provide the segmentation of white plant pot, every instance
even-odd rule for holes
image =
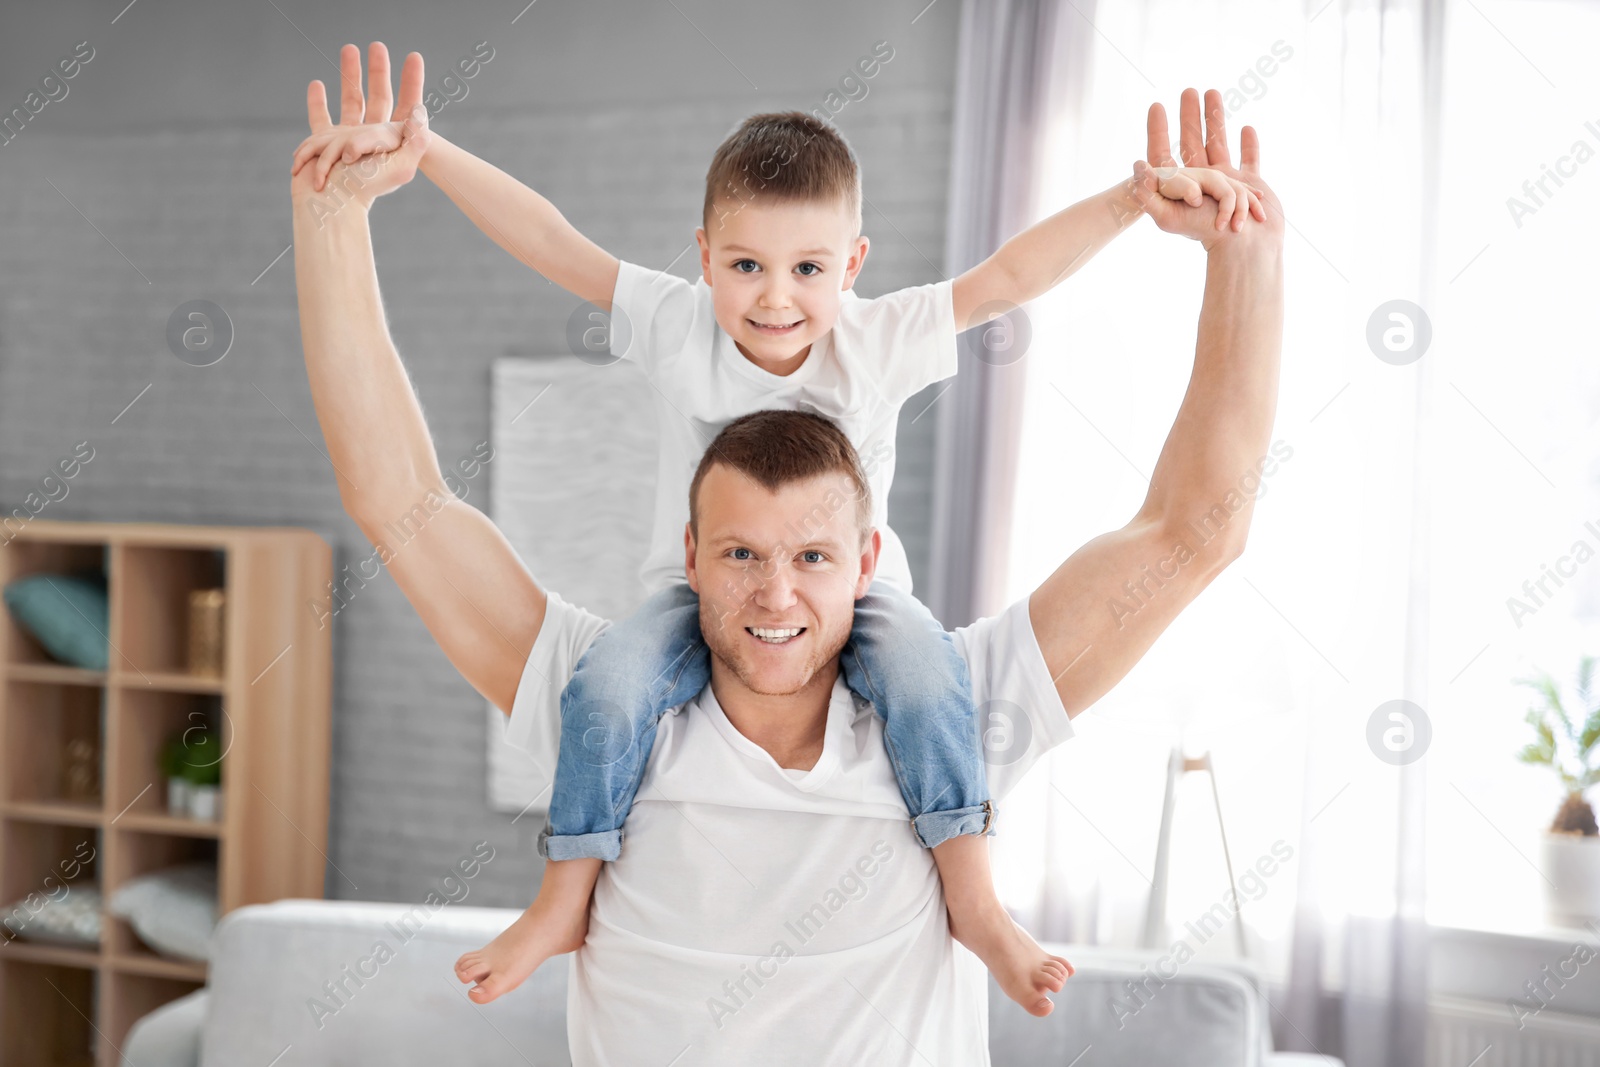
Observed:
[[[209,822],[221,821],[221,787],[211,785],[190,786],[189,801],[189,813],[194,819]]]
[[[1600,920],[1600,836],[1587,836],[1546,832],[1542,838],[1542,869],[1548,882],[1545,886],[1547,920],[1553,925],[1576,927]]]
[[[190,809],[190,795],[191,787],[188,781],[180,777],[172,777],[166,780],[166,799],[168,815],[188,817]]]

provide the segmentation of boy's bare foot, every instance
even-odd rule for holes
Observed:
[[[982,960],[1005,994],[1034,1016],[1047,1016],[1055,1007],[1047,994],[1060,991],[1066,981],[1075,971],[1068,960],[1047,952],[1001,908],[997,915],[986,909],[983,914],[960,921],[955,913],[951,914],[951,934]]]
[[[590,898],[601,861],[595,860],[548,861],[545,876],[536,900],[513,923],[482,949],[463,954],[455,964],[455,973],[462,983],[477,983],[466,993],[473,1002],[484,1005],[517,987],[549,957],[578,950],[587,934]]]
[[[1007,996],[1036,1016],[1048,1015],[1055,1007],[1047,994],[1060,991],[1075,969],[1066,959],[1048,953],[1008,915],[995,892],[986,837],[968,834],[952,838],[932,848],[933,855],[940,874],[952,935],[982,960]]]

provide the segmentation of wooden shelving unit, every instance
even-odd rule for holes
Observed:
[[[106,900],[127,881],[178,862],[206,858],[218,862],[219,915],[249,903],[323,895],[328,814],[332,630],[325,617],[333,566],[329,545],[309,529],[55,522],[36,520],[13,532],[0,527],[0,586],[30,574],[102,569],[108,577],[110,670],[91,671],[58,664],[0,608],[0,906],[65,887],[97,885]],[[106,914],[96,949],[68,948],[11,938],[0,925],[0,1064],[4,1067],[118,1067],[123,1040],[136,1018],[205,984],[206,965],[159,955],[141,942],[127,923]],[[156,756],[170,734],[199,725],[219,731],[222,744],[222,821],[204,822],[169,814]],[[213,586],[226,589],[224,671],[217,679],[187,673],[188,592]],[[96,743],[100,761],[98,801],[67,800],[59,769],[63,746],[80,737]]]

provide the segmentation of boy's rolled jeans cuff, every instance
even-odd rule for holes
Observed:
[[[616,860],[620,855],[621,829],[580,835],[553,835],[548,828],[540,831],[536,846],[539,855],[552,860],[564,860],[586,858],[596,858],[607,861]]]
[[[991,801],[985,801],[980,805],[944,811],[924,813],[912,819],[913,828],[919,840],[925,847],[932,848],[950,839],[964,834],[991,835],[994,818],[994,809]]]

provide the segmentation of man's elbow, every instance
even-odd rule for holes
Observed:
[[[1188,516],[1166,525],[1166,541],[1178,550],[1185,551],[1202,569],[1211,574],[1219,573],[1241,557],[1247,544],[1250,517],[1247,510],[1233,515],[1222,509],[1214,509],[1204,514]]]

